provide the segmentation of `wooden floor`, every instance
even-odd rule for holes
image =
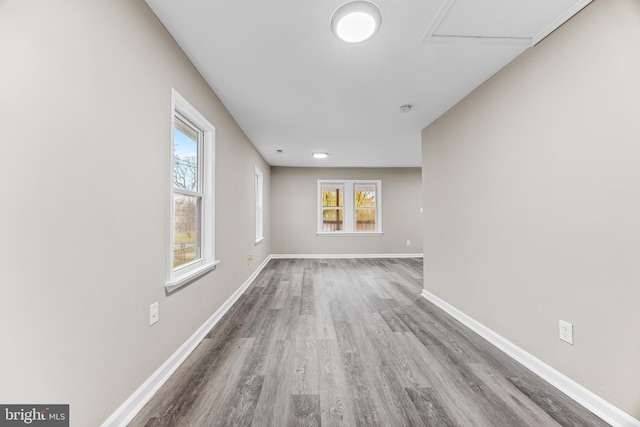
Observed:
[[[419,296],[422,286],[422,259],[346,259],[308,260],[272,260],[252,285],[179,369],[134,419],[130,426],[332,426],[336,425],[361,426],[603,426],[608,425],[510,359],[436,307]]]

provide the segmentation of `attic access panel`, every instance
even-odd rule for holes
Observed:
[[[484,0],[480,3],[476,0],[444,0],[438,12],[432,21],[424,35],[423,42],[434,41],[517,41],[521,41],[532,46],[558,27],[590,2],[592,0]]]

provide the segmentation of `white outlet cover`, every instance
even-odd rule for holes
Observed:
[[[570,323],[563,320],[559,320],[559,337],[561,340],[573,345],[573,325]]]
[[[159,318],[159,307],[158,302],[154,302],[154,303],[150,305],[149,318],[149,326],[150,326],[158,322]]]

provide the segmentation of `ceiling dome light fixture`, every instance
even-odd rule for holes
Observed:
[[[351,1],[338,8],[334,13],[331,20],[331,27],[334,34],[339,40],[349,43],[360,43],[372,37],[377,32],[381,25],[382,17],[380,10],[376,5],[368,1]]]
[[[328,153],[324,152],[315,152],[311,155],[315,158],[318,159],[325,159],[328,157]]]

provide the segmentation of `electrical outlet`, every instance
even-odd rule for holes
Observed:
[[[411,241],[409,240],[407,240],[406,243],[407,246],[410,246],[411,245]]]
[[[150,305],[150,309],[149,314],[150,315],[149,320],[149,326],[150,326],[158,322],[159,318],[159,307],[158,302],[154,302],[154,303]]]
[[[573,326],[571,323],[561,320],[559,320],[559,337],[561,340],[573,345]]]

